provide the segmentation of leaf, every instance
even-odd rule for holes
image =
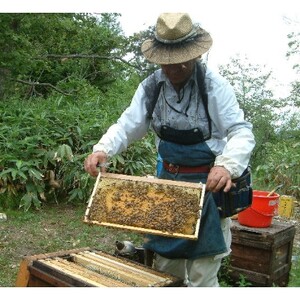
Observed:
[[[37,196],[33,196],[32,199],[32,201],[36,209],[40,209],[41,205],[41,201],[39,200]]]
[[[62,144],[64,145],[60,145],[56,153],[56,160],[62,160],[67,159],[69,161],[73,161],[73,154],[72,150],[70,146],[66,144]]]
[[[3,171],[0,173],[0,177],[3,177],[3,175],[11,173],[15,170],[11,168],[10,168],[8,169],[7,169]]]
[[[21,160],[18,160],[16,163],[17,168],[20,169],[21,169],[21,167],[23,163]]]
[[[29,173],[35,178],[39,180],[42,180],[44,176],[43,175],[42,173],[37,170],[33,169],[29,169]]]
[[[16,175],[20,176],[21,177],[26,180],[27,180],[28,177],[26,176],[24,172],[20,171],[16,171]]]
[[[32,198],[30,193],[26,193],[21,199],[19,207],[20,208],[24,207],[24,210],[27,211],[28,211],[31,206],[32,202]]]

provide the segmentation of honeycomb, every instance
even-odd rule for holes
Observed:
[[[193,239],[197,238],[203,198],[204,186],[194,183],[182,182],[142,177],[113,174],[106,173],[97,179],[86,213],[85,222],[89,223],[126,229],[142,232],[177,237],[184,237]]]

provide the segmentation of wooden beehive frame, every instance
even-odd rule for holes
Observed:
[[[171,237],[196,240],[198,236],[205,191],[205,185],[200,183],[195,183],[160,179],[149,177],[141,177],[107,173],[103,173],[98,175],[95,185],[86,210],[84,218],[84,223],[110,227],[138,232]]]

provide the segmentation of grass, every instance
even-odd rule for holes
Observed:
[[[7,221],[0,221],[0,287],[14,287],[20,264],[24,256],[88,247],[113,253],[116,240],[127,240],[132,241],[134,245],[138,246],[142,245],[142,235],[132,233],[98,226],[91,226],[83,223],[86,206],[73,206],[60,204],[53,206],[45,206],[39,211],[32,211],[24,212],[20,210],[10,210],[5,212],[7,216]],[[300,287],[300,248],[294,248],[292,268],[290,272],[290,276],[289,287]],[[249,286],[243,277],[239,286]],[[222,281],[220,286],[231,286]]]
[[[29,256],[33,255],[79,248],[88,247],[101,250],[112,253],[114,250],[116,240],[128,240],[133,242],[136,246],[140,246],[142,242],[142,237],[140,235],[97,226],[93,226],[83,223],[83,219],[86,207],[65,206],[61,204],[56,206],[44,207],[39,212],[31,211],[26,212],[20,211],[6,211],[7,221],[0,223],[0,287],[14,287],[20,263],[25,255]]]
[[[293,254],[292,257],[292,268],[290,273],[289,282],[289,286],[292,287],[300,287],[300,248],[294,248]]]

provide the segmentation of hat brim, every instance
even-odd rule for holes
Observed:
[[[207,52],[211,47],[213,42],[211,37],[209,33],[203,29],[199,27],[197,30],[197,36],[190,41],[186,42],[182,42],[174,44],[167,44],[159,42],[155,39],[147,40],[142,44],[141,49],[143,54],[147,60],[153,63],[160,64],[174,64],[181,63],[197,58]]]

